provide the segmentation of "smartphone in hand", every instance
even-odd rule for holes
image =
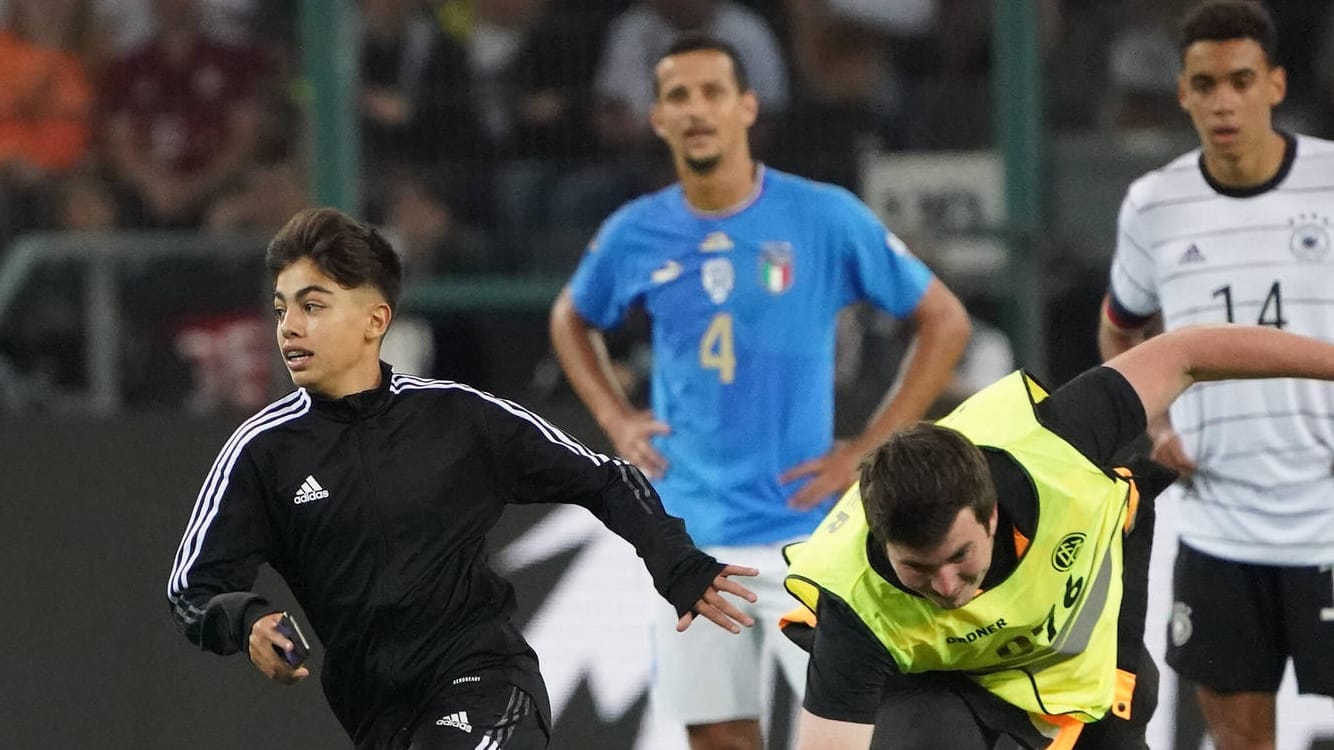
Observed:
[[[273,648],[282,659],[293,669],[300,667],[309,655],[309,644],[296,621],[287,612],[283,612],[281,617],[275,627],[277,631],[293,642],[294,647],[290,652],[284,650],[275,644]]]

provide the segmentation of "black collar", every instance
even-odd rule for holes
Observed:
[[[341,421],[355,421],[368,418],[380,413],[387,407],[391,399],[390,383],[393,369],[387,363],[380,361],[380,383],[374,388],[336,399],[326,397],[313,391],[309,391],[313,411]]]
[[[1198,165],[1203,178],[1214,191],[1226,197],[1239,198],[1247,198],[1254,197],[1274,189],[1286,179],[1295,160],[1297,148],[1296,138],[1291,134],[1281,130],[1277,131],[1283,138],[1285,142],[1285,150],[1283,159],[1279,168],[1275,175],[1268,180],[1258,185],[1243,187],[1228,186],[1218,182],[1211,176],[1205,164],[1204,153],[1199,154]]]

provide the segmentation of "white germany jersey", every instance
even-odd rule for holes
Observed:
[[[1229,190],[1205,180],[1198,149],[1135,181],[1123,202],[1110,282],[1115,304],[1129,313],[1146,317],[1160,311],[1167,330],[1193,324],[1229,322],[1267,325],[1334,342],[1334,142],[1299,136],[1290,140],[1285,164],[1272,182],[1251,190]],[[1219,558],[1280,565],[1314,565],[1334,562],[1334,384],[1312,380],[1278,379],[1194,384],[1172,407],[1170,416],[1187,452],[1197,463],[1198,473],[1185,488],[1181,519],[1182,539],[1192,546]]]

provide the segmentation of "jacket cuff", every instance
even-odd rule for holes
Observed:
[[[697,550],[693,554],[672,567],[666,586],[658,586],[659,591],[674,607],[679,617],[694,611],[696,604],[708,590],[717,576],[725,566],[710,555]]]
[[[241,651],[248,652],[248,641],[250,630],[255,621],[277,609],[261,596],[250,592],[234,592],[214,596],[208,603],[203,620],[200,644],[203,649],[226,655]]]

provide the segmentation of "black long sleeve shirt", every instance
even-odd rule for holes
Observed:
[[[285,579],[326,650],[321,681],[333,712],[353,738],[359,740],[382,710],[423,700],[444,680],[474,669],[515,667],[514,680],[547,704],[532,651],[509,619],[514,607],[513,587],[488,566],[486,536],[508,503],[555,502],[581,504],[634,546],[660,593],[684,614],[704,592],[722,566],[694,547],[680,520],[665,513],[655,492],[634,466],[597,453],[523,407],[460,384],[394,374],[384,364],[378,388],[333,401],[299,390],[267,407],[238,428],[219,454],[200,492],[172,570],[167,596],[174,616],[192,642],[220,655],[245,650],[253,621],[277,608],[249,591],[261,563],[267,562]]]

